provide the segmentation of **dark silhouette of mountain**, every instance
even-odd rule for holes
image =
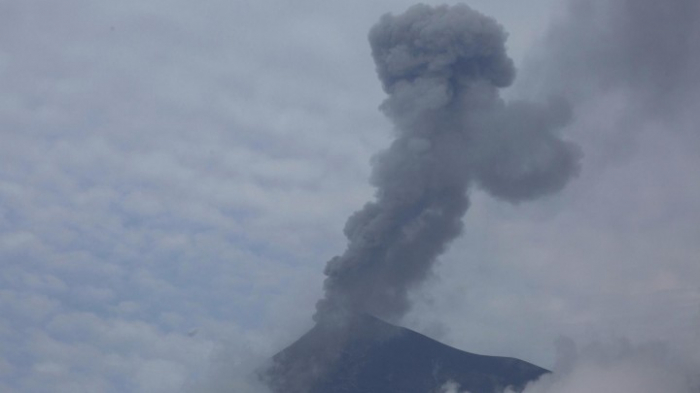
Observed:
[[[392,325],[369,315],[362,315],[342,324],[321,322],[294,343],[273,357],[271,366],[260,375],[274,393],[437,393],[444,384],[451,381],[459,385],[459,391],[468,391],[472,393],[490,393],[503,391],[507,386],[518,392],[528,383],[549,371],[532,364],[513,358],[478,355],[462,351],[438,342],[408,329]]]

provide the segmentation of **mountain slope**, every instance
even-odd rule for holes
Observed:
[[[520,391],[526,383],[549,371],[526,362],[512,358],[478,355],[455,349],[408,329],[392,325],[368,315],[362,315],[343,325],[319,323],[297,341],[273,357],[271,367],[261,375],[275,393],[426,393],[437,392],[448,380],[459,384],[461,390],[467,390],[471,393],[490,393],[500,391],[509,386]]]

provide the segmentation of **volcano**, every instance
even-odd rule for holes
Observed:
[[[501,392],[508,388],[520,392],[527,383],[550,371],[515,358],[479,355],[459,350],[405,328],[393,325],[369,315],[360,315],[342,323],[322,321],[295,342],[272,358],[271,366],[260,375],[274,393],[439,393],[447,383],[459,386],[459,391],[467,391],[471,393],[488,393]]]

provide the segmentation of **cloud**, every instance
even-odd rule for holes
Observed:
[[[254,347],[239,341],[220,345],[212,354],[205,371],[198,378],[189,380],[182,386],[182,391],[186,393],[206,392],[213,393],[247,392],[254,393],[271,393],[266,384],[258,377],[258,373],[265,367],[271,355],[269,352],[261,352]]]
[[[4,261],[0,282],[0,390],[10,392],[137,391],[151,383],[130,361],[176,385],[182,373],[200,379],[223,341],[250,344],[258,359],[296,338],[308,325],[314,302],[321,296],[322,264],[343,246],[342,221],[373,192],[368,184],[370,154],[388,143],[390,125],[375,108],[383,96],[367,49],[366,32],[380,14],[407,8],[405,1],[337,3],[299,2],[108,2],[30,0],[0,3],[0,260]],[[445,340],[467,350],[514,355],[548,364],[550,338],[562,333],[576,337],[611,330],[641,339],[696,329],[698,310],[698,206],[700,187],[692,175],[697,167],[697,52],[693,51],[697,26],[693,2],[621,2],[594,2],[593,17],[563,19],[559,39],[580,38],[580,43],[546,53],[573,61],[540,69],[551,77],[573,76],[558,90],[574,104],[571,124],[564,132],[585,148],[582,173],[558,196],[512,208],[475,189],[463,238],[452,245],[436,272],[443,281],[429,287],[434,303],[421,305],[407,320],[430,327],[442,321]],[[544,2],[501,11],[515,52],[526,52],[518,42],[535,42],[531,30],[547,24],[522,15],[541,17]],[[538,85],[520,97],[540,100],[555,88],[521,68],[517,82]],[[627,66],[639,71],[611,84],[589,73],[596,64],[607,69],[608,81]],[[631,20],[612,28],[603,20],[621,20],[623,5],[636,9]],[[645,53],[643,42],[677,44]],[[610,42],[610,48],[596,55],[595,42]],[[635,51],[610,51],[633,40]],[[642,29],[646,20],[671,29]],[[483,7],[497,13],[499,2],[483,2]],[[196,358],[188,358],[178,347],[194,351]],[[670,64],[675,73],[664,74],[663,64]],[[665,88],[656,101],[655,86]]]
[[[596,124],[587,121],[587,117],[605,116],[595,132],[580,135],[580,138],[606,138],[607,151],[614,149],[619,154],[620,145],[633,145],[636,135],[650,125],[656,125],[657,132],[683,138],[697,147],[698,139],[696,130],[692,126],[698,107],[698,71],[700,63],[700,52],[693,43],[700,37],[699,15],[700,9],[696,1],[674,0],[664,2],[615,0],[617,1],[574,0],[566,3],[566,10],[552,25],[548,34],[526,66],[523,90],[560,94],[578,104],[577,119],[585,124]]]
[[[700,385],[700,378],[697,374],[699,363],[690,363],[661,343],[638,345],[633,345],[623,340],[619,340],[607,343],[596,343],[578,349],[571,339],[560,339],[558,346],[559,357],[554,372],[525,387],[524,393],[544,393],[551,392],[572,393],[593,391],[598,392],[660,392],[685,393],[696,392]]]
[[[551,83],[571,92],[584,93],[591,90],[606,91],[621,89],[628,90],[648,116],[663,116],[671,118],[679,114],[674,109],[684,109],[693,104],[689,99],[697,90],[697,66],[700,59],[697,50],[693,44],[700,33],[698,22],[700,7],[696,2],[685,0],[673,0],[666,2],[617,0],[608,2],[593,0],[576,0],[568,2],[568,12],[551,31],[544,50],[552,56],[545,64]]]
[[[659,391],[656,387],[671,391],[691,391],[697,388],[697,380],[689,387],[686,382],[697,370],[697,360],[681,349],[695,347],[700,294],[693,278],[699,273],[692,255],[698,252],[697,243],[689,239],[697,235],[699,182],[689,179],[690,168],[698,166],[699,133],[693,125],[698,119],[700,49],[692,43],[700,33],[700,7],[697,2],[676,0],[666,2],[574,0],[567,3],[566,13],[554,24],[543,44],[539,58],[531,63],[542,67],[539,81],[544,91],[562,94],[574,104],[574,122],[569,132],[586,152],[581,181],[572,185],[566,211],[550,223],[555,228],[542,238],[558,246],[539,254],[538,259],[551,262],[530,266],[538,272],[527,277],[539,282],[537,274],[552,286],[544,293],[563,294],[570,299],[552,315],[568,316],[571,333],[576,331],[577,341],[588,342],[597,334],[619,335],[635,343],[662,341],[660,346],[642,344],[614,345],[607,352],[603,345],[585,347],[577,358],[574,371],[559,370],[567,375],[545,390],[572,391],[594,385],[597,377],[603,384],[600,389]],[[574,235],[556,235],[568,230]]]
[[[276,34],[262,34],[255,23],[244,23],[240,8],[214,1],[201,5],[125,2],[115,4],[66,1],[59,7],[48,0],[1,4],[0,71],[0,130],[0,258],[4,263],[0,282],[2,391],[46,392],[51,391],[156,391],[155,382],[168,391],[203,372],[210,359],[208,353],[223,340],[248,341],[263,331],[269,338],[258,346],[280,345],[305,327],[320,292],[319,256],[340,242],[336,220],[370,192],[364,184],[366,161],[376,133],[349,132],[341,126],[349,116],[361,118],[365,129],[372,129],[374,110],[333,84],[331,75],[312,90],[301,70],[275,66],[266,58],[280,48]],[[309,47],[300,37],[286,43],[298,49]],[[254,57],[245,49],[253,41],[257,47]],[[252,7],[250,13],[263,13],[268,6]],[[332,118],[336,134],[327,133]],[[186,334],[196,328],[200,331],[194,338]]]
[[[459,386],[460,385],[452,381],[449,381],[439,388],[439,393],[460,393]]]
[[[699,49],[690,43],[699,26],[700,16],[696,2],[570,1],[522,66],[508,97],[546,100],[548,96],[563,97],[571,104],[571,122],[562,132],[580,145],[584,153],[579,176],[557,195],[513,207],[475,191],[462,239],[456,241],[437,267],[435,278],[416,296],[417,307],[406,319],[406,323],[421,331],[435,331],[449,344],[479,352],[515,356],[546,366],[554,361],[544,350],[554,336],[566,335],[587,343],[601,336],[622,336],[634,342],[665,340],[696,333],[700,299],[696,278],[700,273],[697,261],[700,214],[700,184],[692,175],[698,166],[697,97],[700,92],[700,79],[694,77]],[[645,48],[646,41],[656,43]]]

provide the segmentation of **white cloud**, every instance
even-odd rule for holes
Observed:
[[[328,254],[341,237],[335,222],[349,204],[365,198],[369,188],[347,184],[343,178],[364,179],[368,141],[358,142],[340,125],[350,112],[368,111],[355,99],[319,85],[316,90],[300,89],[308,80],[285,86],[274,73],[260,72],[261,58],[240,52],[239,46],[253,43],[264,52],[272,37],[261,35],[259,43],[237,35],[237,28],[253,29],[255,25],[231,24],[242,15],[226,2],[210,2],[208,7],[130,2],[117,5],[71,1],[58,8],[46,0],[3,5],[3,34],[0,43],[2,133],[0,187],[0,254],[4,264],[0,284],[0,308],[8,322],[0,330],[3,377],[8,391],[155,391],[154,384],[170,392],[205,368],[214,343],[227,338],[244,341],[259,331],[273,332],[285,341],[300,328],[268,330],[269,324],[286,320],[293,326],[306,322],[320,287],[320,274],[313,265],[324,259],[308,244],[322,244]],[[328,101],[318,109],[311,105],[332,93],[344,103],[337,109]],[[336,154],[334,167],[324,165],[329,154]],[[195,327],[200,331],[194,338],[186,335]],[[343,149],[326,150],[331,141]],[[283,69],[288,79],[296,70]],[[319,189],[335,197],[320,197]]]
[[[469,393],[466,391],[460,391],[460,385],[452,381],[449,381],[439,388],[439,393]]]
[[[672,349],[660,343],[641,345],[633,345],[623,340],[592,344],[577,350],[573,341],[565,339],[559,342],[560,352],[557,366],[552,373],[527,386],[524,393],[539,393],[556,392],[561,393],[598,392],[659,392],[686,393],[695,392],[700,386],[700,379],[697,374],[698,364],[690,362],[674,353]]]

